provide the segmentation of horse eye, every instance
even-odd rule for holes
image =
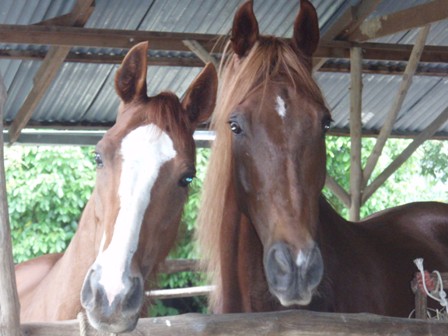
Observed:
[[[238,123],[234,121],[230,121],[229,123],[231,131],[236,134],[240,134],[242,131],[242,130]]]
[[[330,129],[332,121],[334,121],[330,118],[332,117],[325,117],[322,121],[322,128],[325,134],[329,129]]]
[[[182,187],[186,187],[193,182],[195,175],[190,173],[185,175],[179,180],[179,185]]]
[[[103,161],[100,153],[96,152],[94,152],[94,160],[96,164],[97,168],[102,168],[103,166]]]

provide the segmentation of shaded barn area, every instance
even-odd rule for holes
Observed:
[[[115,72],[129,48],[141,41],[150,41],[148,77],[152,79],[149,96],[167,88],[181,97],[206,62],[219,63],[226,37],[230,30],[234,12],[243,1],[237,0],[95,0],[51,0],[47,1],[1,0],[0,13],[0,81],[4,86],[3,103],[4,143],[94,145],[115,121],[118,102],[113,85]],[[404,1],[382,0],[312,0],[319,17],[321,40],[313,61],[314,75],[322,90],[334,120],[329,134],[350,136],[352,140],[352,162],[350,190],[345,190],[328,174],[326,184],[350,210],[350,218],[357,221],[361,206],[426,139],[448,139],[448,5],[446,0],[414,0]],[[254,0],[254,9],[260,24],[260,32],[288,38],[292,35],[292,25],[299,6],[299,0]],[[412,138],[411,144],[372,182],[371,177],[385,143],[389,137]],[[397,333],[406,330],[417,335],[432,330],[433,334],[444,334],[443,328],[430,322],[407,322],[360,316],[360,321],[367,320],[391,327],[383,332]],[[350,321],[332,329],[331,333],[365,328],[368,335],[367,324],[357,325],[351,317],[309,315],[299,312],[295,319],[308,318],[316,324]],[[180,329],[192,323],[194,330],[211,330],[208,334],[223,334],[224,322],[203,322],[204,317],[194,316],[191,321],[179,319]],[[377,137],[377,143],[365,166],[361,165],[361,139],[364,135]],[[212,135],[204,124],[195,134],[199,146],[207,146]],[[271,322],[270,327],[257,326],[266,332],[276,330],[281,335],[282,326]],[[0,269],[1,279],[7,273],[8,263]],[[170,323],[153,320],[149,324],[162,324],[165,329]],[[1,228],[1,239],[7,239],[7,231]],[[2,309],[1,324],[5,323],[6,310]],[[244,333],[235,326],[233,335]],[[305,321],[299,327],[306,332]],[[13,304],[9,290],[8,301]],[[10,247],[0,242],[6,250]],[[9,260],[0,256],[2,262]]]

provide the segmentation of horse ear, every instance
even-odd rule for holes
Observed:
[[[248,1],[240,7],[234,17],[232,30],[231,37],[231,45],[235,53],[240,57],[245,56],[250,50],[259,38],[259,32],[258,25],[253,9],[253,0]]]
[[[208,63],[188,88],[182,101],[182,105],[188,114],[190,120],[194,127],[199,124],[206,121],[210,116],[214,109],[216,103],[216,99],[218,83],[218,78],[216,70],[212,63]]]
[[[115,78],[115,84],[116,92],[125,103],[127,103],[135,99],[146,98],[147,96],[146,75],[147,77],[147,58],[148,42],[142,42],[133,47],[126,55],[120,67],[117,71]]]
[[[316,50],[319,42],[320,32],[319,34],[318,17],[316,11],[313,5],[307,0],[300,0],[300,11],[295,20],[294,25],[294,29],[292,41],[294,47],[302,52],[306,57],[311,57]]]

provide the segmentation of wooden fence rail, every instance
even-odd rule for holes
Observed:
[[[193,272],[200,271],[200,262],[199,260],[189,259],[167,259],[160,265],[159,269],[159,273],[170,274],[181,272]]]
[[[136,329],[130,333],[126,333],[121,335],[158,336],[183,336],[187,335],[196,336],[273,336],[311,336],[339,336],[395,335],[418,336],[428,335],[437,336],[446,336],[448,332],[448,322],[383,317],[367,314],[341,314],[319,313],[307,311],[282,311],[284,312],[265,313],[212,315],[190,314],[169,317],[140,319]],[[43,324],[22,324],[23,335],[32,336],[72,336],[79,335],[78,321],[68,321],[59,323]],[[101,335],[91,329],[87,331],[87,335]]]
[[[198,286],[196,287],[177,288],[169,289],[158,289],[144,292],[146,293],[144,294],[152,299],[167,299],[182,298],[200,296],[208,295],[214,288],[214,286]]]

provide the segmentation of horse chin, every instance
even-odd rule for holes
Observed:
[[[275,295],[280,302],[281,305],[285,307],[296,306],[294,305],[302,306],[306,306],[310,304],[313,296],[314,295],[310,292],[305,294],[300,297],[300,299],[287,297],[287,296],[280,294]]]
[[[134,317],[126,317],[126,319],[120,319],[122,320],[117,322],[103,321],[99,321],[88,312],[87,313],[88,321],[93,328],[100,332],[105,333],[120,333],[129,332],[135,329],[138,321],[139,315],[137,315]]]

